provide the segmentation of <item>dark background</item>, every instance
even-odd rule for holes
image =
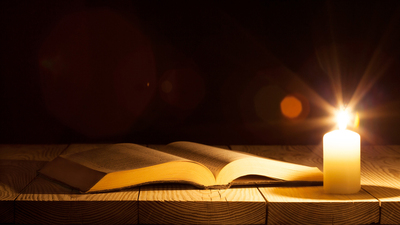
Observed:
[[[34,1],[2,0],[0,4],[1,26],[0,143],[65,143],[88,142],[125,142],[162,144],[180,140],[185,140],[211,144],[320,144],[323,134],[332,129],[332,113],[326,105],[339,108],[338,94],[346,105],[355,95],[356,103],[352,108],[360,114],[360,126],[356,128],[365,144],[400,144],[400,103],[399,79],[400,71],[400,1],[261,1],[224,2],[204,1]],[[282,115],[279,104],[286,95],[294,95],[303,103],[303,110],[298,118],[290,119]]]

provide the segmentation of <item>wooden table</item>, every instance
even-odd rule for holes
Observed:
[[[146,186],[107,193],[81,194],[69,188],[47,180],[37,175],[37,171],[46,163],[62,153],[77,152],[100,146],[99,144],[73,144],[69,145],[0,145],[0,223],[35,224],[164,224],[172,223],[177,224],[372,224],[400,224],[400,146],[362,146],[362,189],[359,193],[350,195],[332,195],[324,194],[321,186],[307,187],[261,187],[233,188],[222,190],[201,190],[185,185],[158,185]],[[248,152],[275,159],[322,168],[322,146],[246,146],[232,145],[223,147]],[[157,144],[148,147],[158,148]]]

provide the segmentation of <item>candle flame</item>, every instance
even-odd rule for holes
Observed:
[[[345,110],[340,110],[337,114],[337,122],[340,130],[345,130],[349,121],[349,115],[347,111]]]

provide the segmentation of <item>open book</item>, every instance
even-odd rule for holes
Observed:
[[[83,192],[98,192],[153,183],[163,183],[167,182],[178,183],[188,183],[201,188],[227,188],[233,185],[242,185],[251,184],[275,181],[317,183],[322,184],[322,173],[318,168],[300,165],[274,160],[235,151],[189,142],[175,142],[165,146],[161,151],[134,144],[114,144],[109,146],[67,155],[62,155],[47,163],[39,172],[49,178],[68,185]],[[253,175],[257,175],[273,179],[255,179]],[[240,180],[241,176],[247,178]]]

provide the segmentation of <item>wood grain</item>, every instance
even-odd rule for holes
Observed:
[[[322,186],[316,187],[258,187],[268,202],[268,207],[267,224],[352,224],[375,223],[379,221],[379,204],[377,200],[366,192],[362,191],[355,195],[332,195],[324,194]],[[239,150],[266,157],[289,162],[310,166],[314,166],[322,169],[323,162],[321,157],[311,151],[310,147],[304,146],[230,146],[235,150]]]
[[[64,152],[66,145],[52,145],[0,145],[0,223],[51,224],[88,224],[92,223],[111,224],[133,224],[137,223],[150,224],[170,223],[183,224],[189,223],[198,224],[264,224],[368,224],[372,223],[391,224],[400,224],[400,146],[362,146],[362,163],[361,174],[362,190],[354,195],[332,195],[324,194],[321,187],[265,187],[233,188],[225,190],[200,190],[188,185],[161,185],[143,186],[139,196],[139,188],[129,189],[107,193],[83,194],[37,175],[36,171],[47,162],[61,153],[68,154],[103,146],[96,144],[77,144],[69,146]],[[322,146],[241,146],[237,145],[230,148],[279,160],[322,168]]]
[[[139,214],[139,223],[142,224],[265,224],[266,206],[266,202],[260,193],[257,188],[235,188],[220,190],[200,190],[188,185],[154,185],[141,187],[139,201],[140,201]]]
[[[0,223],[10,223],[14,222],[14,201],[22,190],[32,181],[37,174],[36,171],[42,167],[46,162],[51,160],[61,153],[68,145],[0,145]]]
[[[222,190],[205,190],[197,189],[192,186],[179,184],[173,185],[169,185],[154,185],[141,187],[139,201],[139,223],[142,224],[245,224],[265,224],[266,202],[260,193],[257,188],[234,188]],[[156,149],[160,148],[160,145],[149,145],[149,147]],[[214,146],[227,149],[227,146]]]
[[[38,161],[50,161],[55,158],[66,149],[68,145],[65,144],[59,145],[12,145],[2,144],[4,145],[0,145],[0,160],[15,160]]]
[[[29,224],[136,224],[138,221],[138,203],[139,189],[129,189],[113,192],[89,194],[82,194],[67,187],[39,176],[37,177],[24,189],[15,202],[15,222]],[[82,144],[76,144],[68,147],[62,154],[69,154],[73,152],[85,151],[99,146],[100,145]]]
[[[387,145],[383,146],[361,146],[361,179],[362,189],[378,199],[381,207],[380,220],[380,224],[400,224],[400,216],[398,212],[400,212],[400,146],[396,145]],[[322,154],[322,146],[311,146],[310,149],[318,154]]]
[[[25,224],[136,224],[138,220],[138,205],[137,201],[139,193],[137,189],[129,189],[121,191],[105,193],[87,194],[81,194],[67,187],[45,179],[42,177],[37,177],[23,192],[18,198],[16,202],[15,222]]]
[[[375,198],[363,190],[356,194],[352,195],[337,195],[323,194],[323,187],[282,187],[280,188],[259,188],[268,202],[268,219],[267,224],[369,224],[379,222],[379,203]]]
[[[361,171],[362,179],[362,188],[379,200],[381,205],[381,224],[400,224],[400,150],[400,146],[362,146],[362,167]]]

